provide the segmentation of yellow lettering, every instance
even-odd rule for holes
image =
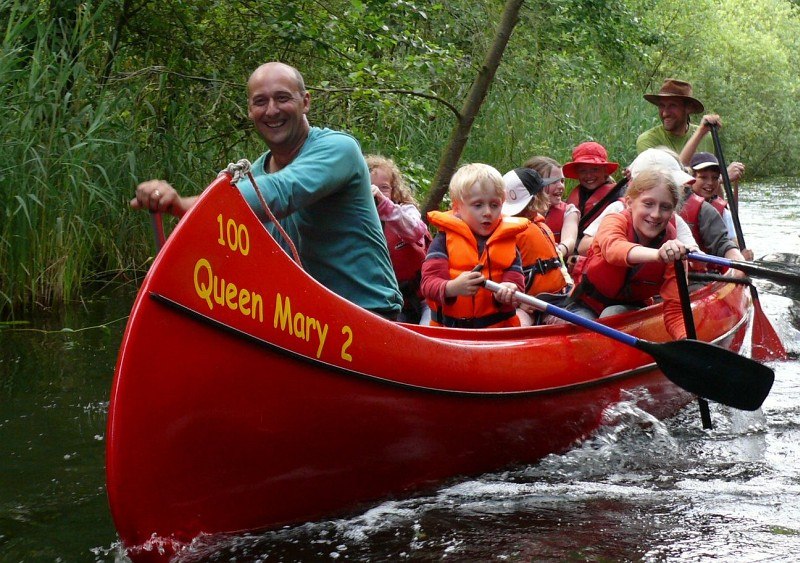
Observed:
[[[213,304],[210,297],[212,291],[211,287],[212,283],[213,275],[210,263],[206,259],[202,258],[196,262],[194,270],[194,284],[196,292],[199,297],[207,302],[210,310],[213,310]],[[201,269],[205,269],[207,277],[204,284],[199,281],[199,274]]]
[[[315,332],[319,339],[316,355],[317,358],[320,358],[324,349],[328,330],[328,324],[324,325],[315,318],[300,312],[292,313],[291,301],[289,296],[283,297],[279,292],[276,296],[275,311],[273,322],[274,328],[284,331],[308,343]],[[244,305],[240,299],[239,307],[242,311]],[[254,309],[256,296],[254,298]]]
[[[306,316],[306,332],[305,339],[307,343],[310,339],[311,335],[314,328],[318,327],[318,322],[312,317]]]
[[[263,323],[263,300],[260,294],[256,293],[252,293],[252,309],[251,318],[255,320],[257,315],[259,322]]]
[[[238,300],[240,312],[244,315],[250,315],[251,312],[249,307],[247,306],[250,301],[250,292],[244,289],[240,289]]]
[[[221,306],[225,306],[224,297],[225,280],[217,277],[218,276],[213,276],[213,298],[215,302]]]
[[[319,344],[317,352],[317,358],[320,358],[325,342],[328,329],[328,325],[326,323],[324,326],[324,330],[321,330],[322,326],[320,322],[315,322],[319,338]]]
[[[238,307],[237,299],[238,290],[234,283],[229,283],[225,289],[225,302],[228,307],[232,310],[236,310]]]
[[[305,336],[305,327],[304,318],[303,314],[298,312],[294,317],[294,328],[295,336],[304,340]]]
[[[211,265],[207,259],[201,258],[196,262],[194,270],[194,285],[197,295],[206,302],[210,310],[213,310],[214,302],[233,311],[240,310],[243,315],[256,319],[263,323],[263,300],[261,295],[243,288],[239,289],[234,283],[227,282],[214,274]]]
[[[287,295],[284,302],[286,304],[282,306],[280,293],[278,293],[276,297],[276,304],[273,324],[274,328],[277,328],[280,320],[280,330],[286,330],[287,323],[289,333],[292,334],[291,315],[291,306],[290,299]]]
[[[343,335],[347,335],[347,339],[342,346],[341,351],[341,358],[347,361],[352,361],[352,356],[347,351],[353,340],[353,334],[352,329],[346,325],[342,327],[341,332]]]

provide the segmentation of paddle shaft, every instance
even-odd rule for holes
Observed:
[[[691,305],[690,295],[684,266],[682,260],[675,260],[676,277],[686,333],[688,338],[693,339],[697,339],[696,330]],[[710,411],[708,402],[703,397],[698,397],[698,405],[701,416],[702,425],[704,429],[712,429],[713,425],[711,419]]]
[[[752,336],[752,350],[751,355],[758,360],[778,359],[785,359],[787,355],[780,338],[761,308],[757,291],[754,285],[749,285],[754,308],[754,322]],[[742,249],[747,248],[738,214],[738,201],[733,192],[719,137],[717,124],[711,124],[710,129],[720,165],[720,171],[723,177],[723,182],[730,209],[737,238]]]
[[[749,262],[736,261],[711,255],[691,252],[687,254],[687,258],[692,260],[714,264],[720,266],[736,269],[754,276],[786,282],[800,283],[800,273],[796,272],[769,268]]]
[[[696,340],[686,339],[657,343],[637,338],[590,319],[585,318],[518,291],[514,295],[517,300],[528,304],[539,310],[643,351],[652,357],[665,377],[678,386],[693,394],[742,410],[755,410],[759,408],[770,391],[774,378],[774,372],[768,367],[719,346]],[[484,286],[489,290],[496,292],[501,288],[500,284],[486,279]]]
[[[746,249],[746,245],[738,213],[738,202],[735,197],[732,188],[718,133],[718,126],[715,124],[709,124],[710,130],[720,166],[720,171],[722,175],[724,188],[730,209],[733,221],[735,233],[742,249]]]
[[[163,220],[160,212],[150,211],[151,226],[153,230],[156,248],[159,252],[163,247],[165,243],[165,236],[163,228]]]
[[[537,298],[521,292],[517,291],[514,296],[518,301],[526,303],[541,311],[582,327],[599,333],[629,346],[636,347],[639,339],[623,332],[619,331],[595,321],[580,316],[565,309],[557,307]],[[496,292],[502,287],[496,282],[489,280],[485,280],[484,285],[489,291]]]

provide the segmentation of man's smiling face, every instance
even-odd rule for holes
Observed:
[[[257,130],[272,151],[282,151],[289,152],[301,144],[307,136],[308,126],[305,116],[308,111],[310,98],[308,92],[302,92],[296,76],[290,67],[278,64],[269,64],[261,67],[255,71],[248,81],[248,116],[253,122]]]

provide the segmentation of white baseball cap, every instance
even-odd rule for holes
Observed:
[[[648,148],[636,157],[629,167],[630,174],[632,181],[642,171],[648,169],[662,169],[671,174],[675,182],[680,186],[687,184],[693,184],[696,179],[685,171],[680,163],[674,156],[663,150],[656,148]]]
[[[545,186],[560,180],[560,178],[542,178],[538,172],[529,168],[521,167],[510,171],[503,176],[504,186],[506,196],[506,200],[503,205],[502,212],[504,215],[513,216],[519,213],[528,205],[532,198],[542,191]]]

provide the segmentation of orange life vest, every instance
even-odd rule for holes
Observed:
[[[517,255],[516,236],[527,228],[529,220],[517,217],[504,217],[499,225],[486,241],[482,254],[478,257],[477,240],[467,224],[451,211],[446,212],[432,211],[428,213],[429,222],[446,233],[446,243],[448,255],[450,279],[454,279],[463,272],[471,270],[478,264],[484,266],[480,273],[488,279],[500,282],[505,271],[514,264]],[[466,328],[478,328],[519,326],[519,320],[513,307],[503,310],[494,299],[493,293],[484,289],[473,296],[460,296],[441,304],[428,300],[431,311],[431,325]]]
[[[599,315],[606,306],[618,304],[646,305],[646,300],[658,294],[665,277],[666,263],[659,261],[650,262],[629,266],[609,264],[600,254],[595,254],[593,246],[587,255],[580,286],[576,291],[576,297],[591,308]],[[658,249],[666,240],[675,240],[677,233],[674,224],[671,220],[661,235],[645,246]],[[628,209],[621,213],[627,218],[627,241],[638,242],[638,237],[633,227],[632,215]]]
[[[562,265],[556,249],[556,243],[553,235],[542,216],[537,214],[525,231],[517,235],[516,239],[521,258],[526,287],[525,292],[533,296],[544,292],[557,293],[563,290],[567,283],[561,270]]]

